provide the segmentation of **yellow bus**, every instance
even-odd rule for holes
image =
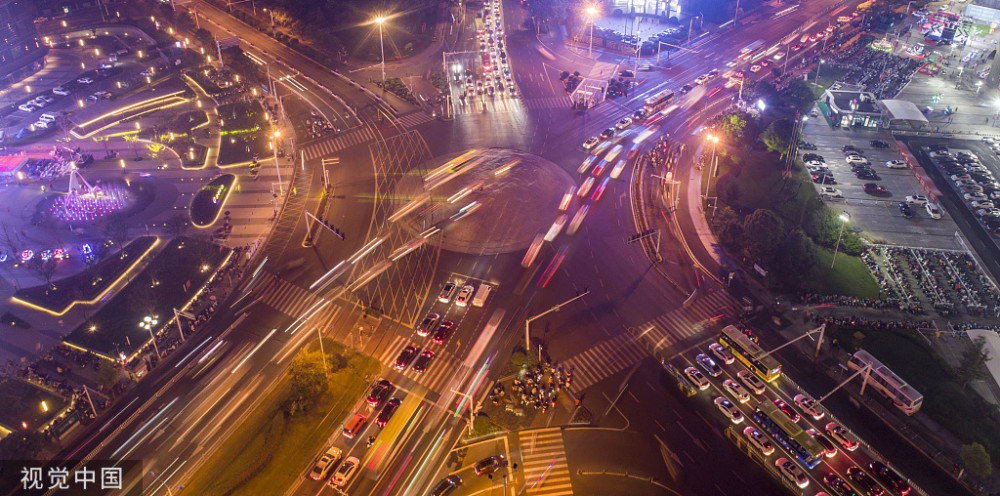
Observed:
[[[771,355],[763,356],[766,352],[735,326],[729,325],[722,329],[719,342],[728,349],[733,355],[737,359],[762,379],[771,383],[781,375],[781,365]]]

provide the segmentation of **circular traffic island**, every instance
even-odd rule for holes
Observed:
[[[544,233],[561,214],[559,204],[564,194],[575,186],[574,178],[556,164],[538,156],[512,149],[491,148],[479,152],[466,165],[425,182],[425,176],[463,154],[456,154],[437,158],[425,166],[421,174],[406,174],[396,185],[395,198],[411,199],[429,193],[427,208],[416,209],[399,221],[413,234],[417,235],[427,230],[429,226],[440,226],[441,233],[428,239],[447,251],[488,255],[513,252],[527,248],[539,233]],[[395,208],[402,209],[407,203],[399,203]]]
[[[215,178],[207,184],[196,194],[191,203],[190,214],[192,222],[195,226],[203,228],[211,225],[217,220],[228,197],[232,191],[237,178],[232,174],[224,174]]]

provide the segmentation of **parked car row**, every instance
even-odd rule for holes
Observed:
[[[1000,208],[997,208],[1000,203],[1000,183],[993,174],[980,160],[974,153],[963,151],[951,153],[946,145],[937,144],[927,147],[928,154],[933,162],[939,167],[944,176],[952,182],[959,195],[966,203],[972,212],[983,224],[987,230],[996,233],[1000,233]]]

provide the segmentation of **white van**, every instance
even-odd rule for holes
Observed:
[[[487,298],[488,298],[494,288],[486,283],[481,283],[474,297],[472,304],[476,307],[483,307]]]
[[[56,116],[52,114],[48,113],[41,113],[39,117],[39,121],[52,122],[56,121]]]

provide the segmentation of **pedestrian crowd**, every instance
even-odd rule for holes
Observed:
[[[543,413],[556,404],[557,395],[572,383],[572,371],[566,371],[560,366],[554,366],[548,363],[543,363],[527,371],[522,375],[513,379],[509,392],[503,383],[499,383],[489,392],[489,399],[495,405],[499,405],[509,393],[509,401],[521,406],[533,407]]]

